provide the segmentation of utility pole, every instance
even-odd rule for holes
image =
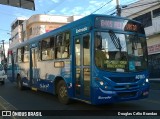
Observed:
[[[121,8],[119,0],[116,0],[117,7],[116,5],[117,12],[117,16],[121,16]]]
[[[1,59],[1,64],[4,66],[5,71],[6,73],[7,64],[7,60],[5,56],[5,52],[4,43],[5,40],[0,41],[2,42],[2,48],[3,56],[0,58],[4,57],[3,58],[3,60]]]
[[[1,40],[2,43],[0,44],[2,44],[1,49],[2,47],[1,51],[2,49],[1,56],[1,57],[4,61],[5,59],[5,51],[4,44],[4,40]]]
[[[2,40],[3,50],[3,57],[5,61],[5,51],[4,44],[4,40]]]

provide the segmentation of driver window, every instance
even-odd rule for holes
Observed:
[[[97,49],[101,49],[102,47],[102,37],[100,35],[96,35],[95,40],[95,48]]]

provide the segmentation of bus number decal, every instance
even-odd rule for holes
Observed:
[[[145,77],[144,73],[143,75],[137,75],[136,74],[135,79],[144,79]]]

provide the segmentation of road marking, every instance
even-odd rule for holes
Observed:
[[[17,110],[13,105],[7,102],[4,98],[0,96],[0,106],[5,110]]]
[[[3,97],[0,96],[0,110],[2,110],[4,111],[4,110],[8,111],[9,110],[19,110],[17,109],[13,106],[13,105],[8,102],[7,103],[7,99],[6,101]],[[12,116],[9,118],[14,119],[22,119],[22,117],[19,117],[15,116],[16,117]],[[30,119],[27,117],[23,117],[25,119]],[[1,111],[1,113],[3,112]]]
[[[159,101],[151,100],[147,100],[149,99],[145,100],[144,101],[157,104],[160,104],[160,102]]]

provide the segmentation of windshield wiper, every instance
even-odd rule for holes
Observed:
[[[120,43],[120,40],[115,34],[112,30],[109,30],[109,34],[113,43],[118,50],[119,48],[120,53],[122,48],[122,47]]]

